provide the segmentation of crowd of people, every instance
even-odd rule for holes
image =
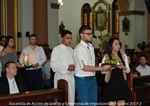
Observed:
[[[10,94],[22,92],[27,91],[42,90],[46,85],[46,88],[52,88],[53,86],[52,82],[54,79],[54,88],[57,88],[57,81],[62,78],[68,82],[68,105],[73,106],[75,102],[79,102],[78,106],[96,106],[98,101],[99,92],[98,88],[101,87],[101,93],[104,97],[105,101],[107,101],[109,106],[115,106],[116,104],[121,105],[125,105],[125,101],[129,98],[128,97],[127,74],[131,72],[136,76],[150,75],[150,66],[146,65],[147,61],[147,57],[143,54],[139,59],[139,65],[134,65],[133,57],[130,61],[130,56],[128,53],[122,52],[121,47],[121,43],[118,38],[114,37],[110,38],[108,42],[108,46],[105,54],[98,52],[95,55],[94,49],[91,43],[92,39],[92,29],[88,26],[81,26],[79,30],[79,35],[81,39],[79,44],[77,44],[73,50],[70,46],[72,39],[72,32],[68,30],[63,30],[61,34],[61,44],[55,47],[51,52],[45,53],[43,47],[37,46],[36,41],[36,36],[37,35],[33,34],[29,36],[29,46],[25,47],[18,55],[14,47],[14,38],[11,36],[1,36],[0,40],[1,44],[0,49],[1,50],[0,55],[0,63],[1,61],[0,68],[1,73],[0,82],[0,94]],[[117,65],[113,66],[109,64],[102,65],[108,57],[117,61]],[[51,69],[55,73],[54,78],[51,78]],[[27,62],[27,64],[24,63]]]
[[[25,89],[29,91],[38,90],[42,89],[43,81],[43,74],[42,69],[43,65],[46,61],[46,56],[44,51],[43,48],[36,45],[36,35],[33,34],[29,36],[29,46],[24,49],[23,50],[20,55],[17,53],[14,47],[14,38],[11,36],[2,36],[1,39],[2,48],[3,48],[0,53],[1,71],[1,76],[0,81],[6,79],[9,86],[5,86],[8,87],[4,90],[9,90],[9,92],[8,94],[16,93],[20,92],[25,91],[18,88],[24,83],[16,83],[18,82],[17,79],[15,79],[17,75],[23,78],[22,82],[24,82],[26,87],[24,87]],[[28,58],[28,64],[32,64],[32,66],[33,67],[29,68],[24,67],[24,58],[27,54]],[[0,87],[0,93],[7,93],[2,91],[5,89],[1,89],[4,87]],[[13,89],[15,91],[10,91]],[[13,82],[14,84],[10,84]],[[15,71],[18,70],[17,72]],[[5,85],[0,85],[3,86]],[[12,88],[14,87],[15,89]],[[15,63],[15,67],[14,65]],[[8,72],[7,70],[8,68]],[[20,79],[19,81],[21,81]],[[3,82],[2,84],[4,84]],[[21,73],[18,73],[19,72]],[[9,77],[10,76],[12,77]],[[12,80],[14,81],[11,81]],[[14,86],[15,85],[15,88]]]

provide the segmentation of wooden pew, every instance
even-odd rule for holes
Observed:
[[[13,106],[14,104],[14,106],[18,105],[21,106],[25,105],[32,106],[30,105],[37,106],[55,106],[60,105],[58,106],[66,105],[66,104],[68,101],[68,85],[67,81],[63,80],[59,80],[58,83],[58,89],[49,89],[34,91],[30,91],[29,93],[29,91],[21,93],[15,94],[1,95],[0,98],[0,106],[11,106],[9,105]],[[53,101],[56,101],[56,99],[59,101],[55,102]]]
[[[133,77],[132,73],[131,72],[128,76],[128,80],[127,78],[129,89],[129,104],[132,105],[136,106],[138,105],[142,105],[142,106],[146,105],[150,105],[150,75],[148,76]]]

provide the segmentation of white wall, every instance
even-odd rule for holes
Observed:
[[[91,7],[92,7],[97,0],[63,0],[63,4],[64,3],[61,7],[60,5],[59,14],[59,24],[60,26],[62,20],[65,26],[66,27],[64,28],[69,30],[73,33],[72,36],[73,34],[72,39],[73,37],[72,42],[71,46],[74,47],[75,47],[76,43],[76,36],[78,33],[78,31],[81,26],[81,10],[82,6],[86,3],[89,3]],[[99,48],[100,41],[99,38],[95,39],[93,37],[93,39],[92,43],[95,48]],[[95,35],[99,36],[100,34],[100,32],[96,31],[95,30]],[[108,3],[111,4],[113,0],[107,0]],[[104,36],[104,34],[106,33],[102,32]]]
[[[26,37],[26,32],[30,32],[31,35],[33,32],[33,26],[34,28],[33,23],[34,23],[33,20],[33,0],[18,0],[18,32],[21,32],[22,36],[19,38],[18,39],[19,47],[19,51],[20,51],[25,47],[28,45],[28,37]],[[58,9],[52,9],[51,7],[51,3],[57,3],[57,0],[47,0],[47,7],[48,13],[47,11],[48,17],[48,43],[50,48],[52,48],[59,44],[59,36],[58,19]]]
[[[128,35],[125,35],[125,32],[122,32],[122,22],[125,16],[120,16],[120,19],[119,20],[121,24],[120,23],[119,29],[120,27],[119,32],[120,32],[119,35],[120,41],[122,42],[122,46],[123,48],[125,44],[127,44],[129,48],[134,48],[134,44],[135,42],[134,38],[135,32],[133,29],[134,29],[134,25],[135,21],[134,20],[134,16],[133,15],[131,16],[126,16],[129,21],[129,30]]]
[[[136,48],[137,44],[143,42],[141,41],[145,41],[146,43],[147,39],[147,9],[145,5],[144,0],[132,0],[128,3],[132,3],[129,5],[129,9],[132,10],[134,10],[145,11],[145,15],[128,15],[127,17],[129,21],[130,25],[129,24],[130,29],[129,30],[128,35],[125,35],[125,32],[122,32],[122,20],[123,20],[125,16],[120,16],[120,28],[119,30],[120,34],[119,34],[120,36],[119,37],[121,42],[122,42],[124,48],[125,43],[126,44],[128,44],[129,49],[133,49]]]
[[[50,48],[54,48],[55,46],[59,44],[59,32],[58,17],[58,9],[52,9],[51,7],[51,3],[57,3],[57,0],[48,0],[47,8],[48,12],[48,43]]]
[[[33,33],[33,0],[18,0],[18,32],[21,32],[22,35],[21,38],[18,39],[18,45],[19,43],[18,47],[19,45],[18,50],[20,51],[25,47],[28,45],[28,38],[26,36],[26,32],[30,32],[30,34]]]

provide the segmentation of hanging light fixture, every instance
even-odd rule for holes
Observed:
[[[60,6],[63,5],[63,1],[62,0],[58,0],[58,3]]]

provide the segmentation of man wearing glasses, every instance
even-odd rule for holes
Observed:
[[[91,44],[92,36],[92,32],[90,27],[88,26],[82,26],[79,30],[79,34],[81,39],[80,43],[75,47],[74,52],[75,68],[75,84],[77,92],[77,96],[78,106],[82,106],[86,105],[91,106],[96,106],[97,104],[97,89],[97,84],[95,76],[95,71],[107,71],[112,66],[108,65],[101,67],[95,67],[95,58],[94,49],[92,45]]]

